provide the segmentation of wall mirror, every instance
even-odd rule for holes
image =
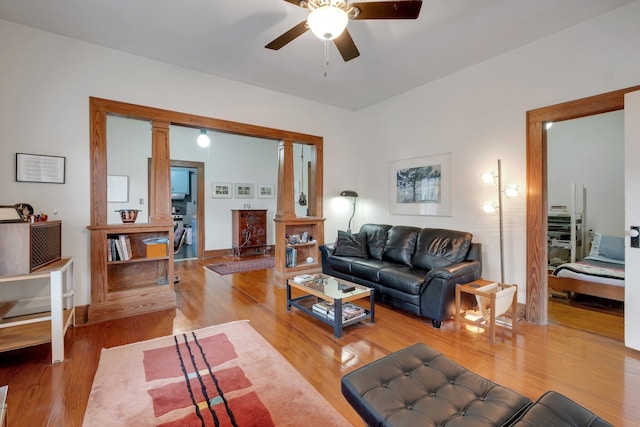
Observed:
[[[119,209],[136,209],[140,211],[135,222],[142,223],[147,223],[149,214],[147,202],[148,186],[147,159],[151,157],[152,140],[151,125],[150,121],[107,114],[106,132],[107,140],[107,203],[106,210],[107,224],[121,224]]]
[[[294,165],[294,200],[296,216],[300,217],[313,216],[311,213],[315,211],[314,202],[310,194],[310,179],[312,175],[311,167],[312,163],[311,159],[313,151],[313,146],[300,143],[294,143],[293,149]]]

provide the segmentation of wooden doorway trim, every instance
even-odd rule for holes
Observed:
[[[624,108],[624,94],[640,90],[640,85],[628,88],[534,110],[527,112],[526,170],[527,186],[526,194],[527,200],[526,215],[527,257],[526,320],[536,324],[544,324],[548,323],[547,243],[547,176],[546,137],[545,124],[619,110]]]

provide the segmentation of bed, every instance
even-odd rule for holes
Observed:
[[[549,275],[548,282],[549,287],[555,291],[562,292],[571,292],[619,301],[623,302],[625,293],[624,284],[624,238],[594,233],[590,254],[583,260],[578,262],[561,264]]]

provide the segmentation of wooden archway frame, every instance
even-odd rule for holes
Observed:
[[[323,181],[322,177],[323,163],[323,137],[311,135],[184,113],[92,97],[90,101],[91,186],[91,226],[107,224],[106,193],[107,167],[106,115],[111,114],[146,120],[152,122],[152,174],[149,182],[151,198],[149,202],[149,222],[171,222],[170,162],[168,133],[170,124],[177,125],[280,141],[278,173],[277,217],[295,217],[295,209],[293,191],[293,144],[298,143],[312,146],[311,166],[312,174],[309,180],[309,205],[310,215],[321,218],[323,210]],[[200,246],[204,245],[204,241],[197,241]]]
[[[547,159],[546,155],[547,149],[546,133],[544,127],[545,123],[561,121],[624,109],[624,94],[640,90],[640,85],[629,88],[533,110],[527,112],[526,173],[527,183],[526,233],[527,237],[527,287],[526,320],[536,324],[544,324],[548,323],[547,242]]]

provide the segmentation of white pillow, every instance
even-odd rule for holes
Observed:
[[[593,238],[591,243],[591,247],[590,251],[589,256],[597,257],[599,254],[599,250],[600,242],[602,235],[601,233],[594,232],[593,234]]]

